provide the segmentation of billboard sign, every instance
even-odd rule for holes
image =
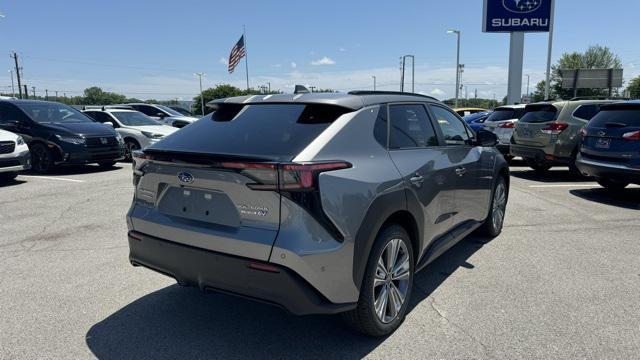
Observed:
[[[566,89],[595,88],[602,89],[622,87],[623,83],[623,69],[561,69],[560,72],[562,80],[562,87]]]
[[[483,32],[548,32],[552,21],[553,0],[484,0],[483,27]]]

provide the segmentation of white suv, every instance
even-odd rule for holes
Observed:
[[[113,126],[116,131],[121,135],[125,143],[125,159],[130,161],[132,151],[143,149],[179,129],[177,128],[163,124],[151,118],[140,112],[130,109],[102,107],[95,108],[85,107],[84,113],[96,121]]]
[[[22,137],[11,132],[0,130],[0,180],[10,180],[15,178],[19,172],[30,168],[30,155],[28,147]]]

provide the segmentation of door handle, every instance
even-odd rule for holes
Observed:
[[[409,179],[411,183],[417,187],[420,187],[424,181],[424,177],[418,174],[415,175]]]
[[[456,168],[455,171],[456,175],[461,176],[463,176],[466,172],[467,171],[466,168],[462,167],[458,167],[460,168]]]

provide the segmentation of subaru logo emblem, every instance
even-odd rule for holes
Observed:
[[[101,137],[100,140],[101,144],[103,144],[103,145],[108,143],[108,142],[107,138]]]
[[[504,8],[511,12],[523,14],[532,12],[538,9],[541,5],[542,0],[502,0]]]
[[[599,131],[598,134],[598,136],[605,136],[606,134],[606,132],[604,131]]]
[[[177,174],[179,181],[183,183],[191,183],[194,181],[194,177],[191,173],[187,172],[181,172]]]

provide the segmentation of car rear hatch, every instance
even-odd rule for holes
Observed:
[[[500,143],[509,144],[511,136],[515,127],[515,124],[524,111],[524,109],[521,109],[509,107],[497,107],[484,122],[484,129],[496,134]]]
[[[637,163],[640,158],[640,103],[619,103],[603,106],[600,112],[591,120],[583,133],[583,137],[582,154],[594,159],[622,163],[628,163],[632,162]]]
[[[336,119],[349,110],[331,105],[281,104],[223,104],[212,116],[204,118],[137,154],[134,163],[135,202],[130,212],[130,225],[134,230],[160,238],[223,253],[263,260],[268,259],[280,225],[280,191],[283,187],[304,188],[307,175],[313,176],[315,170],[304,164],[291,164],[291,160]]]
[[[548,145],[554,140],[556,135],[561,131],[562,125],[555,125],[559,114],[560,110],[551,104],[533,104],[526,107],[525,113],[519,121],[513,135],[514,142],[519,145],[535,147],[544,147]]]

